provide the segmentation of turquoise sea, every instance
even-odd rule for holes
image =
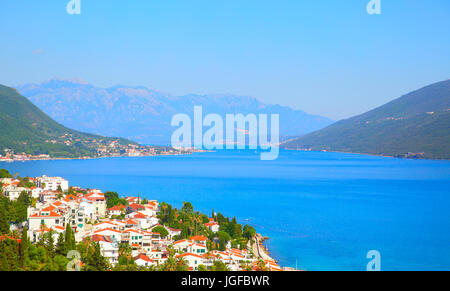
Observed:
[[[192,155],[137,158],[112,158],[91,160],[35,161],[7,163],[0,163],[0,167],[25,176],[56,175],[69,179],[71,185],[96,188],[106,191],[116,191],[123,195],[137,195],[168,202],[180,207],[183,201],[191,201],[196,209],[209,214],[214,210],[228,216],[236,216],[240,222],[254,225],[259,233],[271,237],[266,243],[272,255],[283,266],[295,266],[297,261],[299,268],[310,270],[366,270],[367,261],[366,255],[369,250],[378,250],[381,255],[381,270],[450,270],[450,161],[409,160],[339,153],[281,151],[279,159],[275,161],[260,161],[258,154],[252,151],[224,151],[212,153],[197,153]]]

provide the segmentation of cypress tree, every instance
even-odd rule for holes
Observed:
[[[65,241],[64,234],[62,233],[60,233],[58,237],[58,238],[55,251],[58,255],[66,256],[67,254],[67,252],[65,248]]]
[[[100,246],[98,243],[94,243],[92,248],[91,250],[91,254],[87,259],[87,265],[86,267],[87,271],[104,271],[108,270],[108,264],[106,260],[102,255],[101,253]]]
[[[3,234],[9,234],[10,229],[8,217],[9,213],[7,205],[9,201],[8,200],[7,198],[1,195],[0,196],[0,235]]]
[[[54,244],[53,231],[49,231],[46,235],[47,236],[45,242],[45,246],[47,253],[49,257],[53,257],[54,253]]]
[[[69,222],[67,225],[66,223],[65,238],[65,251],[68,252],[71,250],[75,250],[76,246],[74,235],[72,228],[71,229]]]
[[[29,250],[30,242],[27,235],[27,227],[24,227],[22,231],[20,249],[20,258],[21,266],[24,268],[28,259],[28,254]]]

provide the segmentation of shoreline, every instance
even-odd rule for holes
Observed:
[[[250,242],[250,247],[255,256],[263,260],[274,261],[272,262],[279,263],[269,255],[269,251],[268,250],[263,244],[264,241],[270,239],[267,237],[265,237],[258,233],[253,237],[254,241],[255,242]]]
[[[350,152],[338,151],[333,151],[315,150],[293,149],[295,148],[285,148],[279,147],[282,149],[290,151],[305,152],[329,153],[336,153],[347,154],[362,155],[376,157],[381,157],[388,158],[405,160],[430,161],[450,161],[449,159],[442,159],[422,158],[406,157],[402,157],[385,155],[369,153]]]
[[[84,157],[70,158],[47,158],[25,159],[0,159],[0,162],[10,163],[13,162],[17,162],[38,161],[48,161],[69,160],[92,160],[108,158],[142,158],[147,157],[168,156],[172,156],[185,155],[192,154],[192,152],[188,152],[190,153],[168,154],[153,155],[137,156],[112,156],[92,157],[88,157],[82,158]]]

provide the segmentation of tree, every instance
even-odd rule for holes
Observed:
[[[169,233],[166,228],[165,228],[162,226],[158,226],[154,228],[153,227],[152,232],[157,233],[159,233],[163,239],[164,238],[166,237],[170,234]]]
[[[183,202],[183,208],[182,206],[181,211],[186,213],[188,214],[192,214],[194,210],[194,208],[190,202]]]
[[[249,240],[252,239],[253,236],[256,235],[256,229],[255,231],[254,227],[247,225],[245,225],[243,229],[243,233],[242,235]]]
[[[61,255],[56,255],[53,261],[54,262],[53,267],[54,271],[65,271],[67,270],[67,266],[69,262],[69,261],[65,256]]]
[[[121,205],[128,205],[128,201],[126,199],[120,198],[117,192],[108,192],[110,191],[104,193],[107,205],[107,208],[110,208],[114,206]]]
[[[5,207],[1,207],[1,204],[0,207],[0,234],[8,234],[10,230],[9,222],[7,217],[8,215],[7,209]],[[3,198],[5,197],[0,197],[0,199]]]
[[[188,261],[180,257],[176,260],[177,268],[176,266],[176,271],[189,271],[189,265]]]
[[[228,268],[222,261],[216,260],[211,268],[214,271],[228,271]]]
[[[13,178],[13,177],[9,172],[8,170],[4,169],[0,169],[0,178]]]
[[[20,249],[20,260],[22,268],[25,267],[25,263],[26,264],[28,259],[28,255],[30,243],[28,239],[27,232],[27,227],[24,227],[22,231]]]
[[[52,258],[54,254],[54,244],[53,231],[50,230],[50,231],[45,234],[45,246],[47,253],[50,258]]]
[[[109,269],[109,265],[105,257],[101,254],[100,245],[97,243],[93,243],[93,245],[91,248],[91,254],[88,256],[85,268],[88,271],[106,271]]]
[[[60,233],[58,237],[56,247],[55,249],[55,253],[58,255],[66,256],[67,254],[67,252],[65,248],[65,243],[64,234],[62,233]]]
[[[252,266],[248,261],[244,261],[240,263],[240,269],[243,271],[252,271]]]
[[[256,271],[268,271],[267,266],[266,268],[266,263],[261,259],[257,262]]]
[[[16,271],[20,270],[19,245],[19,243],[14,239],[6,238],[0,241],[0,270],[5,271]]]
[[[71,228],[69,223],[67,223],[66,226],[65,234],[65,238],[64,249],[66,253],[70,251],[71,250],[75,250],[76,248],[76,244],[74,234],[72,228]]]
[[[198,266],[198,271],[207,271],[207,269],[205,265],[201,264]]]
[[[217,239],[218,237],[219,243],[219,250],[224,251],[226,248],[227,243],[231,240],[231,238],[229,234],[227,232],[223,231],[218,231],[216,234]]]

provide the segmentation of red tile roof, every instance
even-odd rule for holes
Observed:
[[[55,218],[57,217],[61,217],[61,215],[52,211],[49,212],[49,215],[42,215],[42,211],[38,211],[40,212],[31,215],[30,217],[41,217],[39,218],[51,217]]]
[[[194,241],[206,241],[207,239],[207,237],[205,236],[192,236],[190,239]]]
[[[198,258],[202,258],[200,259],[205,258],[201,256],[193,253],[182,253],[184,254],[177,255],[176,258],[183,257],[192,256]]]
[[[94,235],[92,236],[91,237],[91,241],[94,242],[98,242],[102,241],[105,242],[112,243],[112,239],[108,236],[98,235]]]
[[[138,256],[134,258],[135,261],[140,259],[148,262],[153,262],[151,263],[155,262],[147,256],[143,254],[139,254]]]

